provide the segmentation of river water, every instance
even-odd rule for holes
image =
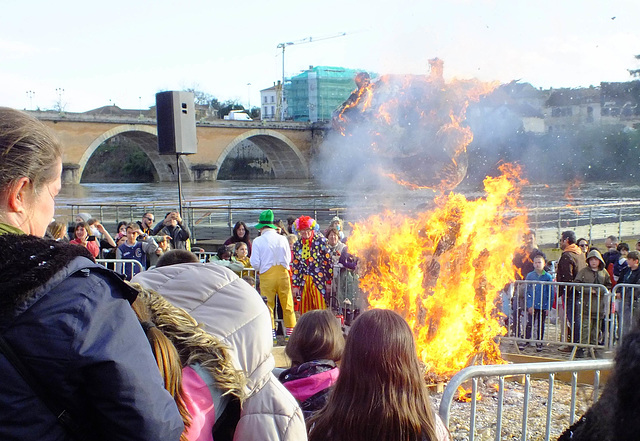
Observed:
[[[369,215],[388,209],[409,213],[427,210],[432,204],[435,192],[425,189],[412,191],[395,184],[384,191],[368,188],[347,188],[327,187],[314,180],[237,180],[183,183],[183,206],[198,207],[192,211],[190,225],[196,224],[197,239],[217,239],[229,237],[230,225],[241,219],[253,226],[262,210],[272,208],[277,218],[286,219],[289,215],[298,216],[303,214],[315,216],[324,229],[337,212],[345,221],[355,222]],[[56,200],[56,218],[65,222],[72,221],[71,204],[74,212],[85,211],[97,217],[102,217],[108,228],[114,228],[116,220],[138,220],[145,209],[151,209],[158,217],[178,206],[177,183],[161,183],[83,184],[65,185]],[[607,204],[640,201],[640,185],[608,182],[592,182],[583,184],[529,185],[522,188],[522,204],[528,208],[577,206],[591,204]],[[565,213],[559,215],[551,211],[535,217],[537,224],[531,228],[542,228],[558,225],[558,216],[562,217],[564,226],[573,228],[577,219],[583,222],[590,222],[589,217],[608,217],[607,222],[615,222],[622,216],[617,208],[608,207],[592,211],[564,209]],[[473,199],[484,196],[484,190],[462,184],[455,191]],[[640,219],[640,207],[624,213],[626,219]],[[117,214],[112,208],[98,205],[131,204],[136,208],[119,207]]]
[[[419,209],[433,200],[434,192],[426,189],[412,191],[396,185],[384,191],[368,189],[325,187],[313,180],[255,180],[239,181],[230,180],[209,182],[183,183],[183,199],[196,205],[225,202],[231,200],[234,206],[253,207],[287,206],[293,208],[307,208],[315,202],[318,207],[364,207],[397,209],[409,205]],[[548,186],[544,185],[528,185],[522,189],[522,202],[527,207],[536,207],[594,204],[635,201],[640,200],[640,185],[635,184],[608,182],[593,182],[574,185],[560,184]],[[178,205],[177,183],[157,183],[77,184],[64,186],[56,201],[59,208],[69,204],[84,205],[127,203],[148,204],[159,202]],[[471,199],[483,196],[484,192],[480,188],[463,185],[454,190]]]

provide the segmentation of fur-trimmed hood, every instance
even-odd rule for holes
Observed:
[[[133,302],[137,295],[137,291],[127,285],[116,274],[100,265],[96,264],[91,254],[85,247],[38,237],[30,235],[2,234],[0,238],[0,317],[15,316],[23,312],[42,295],[71,275],[79,271],[99,271],[109,276],[116,283],[120,284],[124,296],[129,302]]]
[[[4,234],[0,236],[0,315],[9,314],[31,297],[56,274],[77,257],[85,257],[93,261],[92,257],[86,248],[29,235]]]

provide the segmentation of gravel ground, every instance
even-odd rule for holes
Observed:
[[[489,378],[486,382],[478,381],[478,391],[483,395],[477,403],[475,440],[483,441],[495,439],[497,424],[498,392],[497,387],[497,378]],[[524,384],[517,381],[511,381],[505,378],[505,387],[501,436],[500,440],[521,440],[522,429],[524,394]],[[530,392],[529,409],[527,423],[527,440],[544,440],[547,414],[548,381],[532,379],[530,383]],[[550,439],[556,439],[570,425],[569,420],[571,393],[571,385],[556,381],[554,384]],[[453,440],[469,440],[469,430],[471,403],[454,401],[451,406],[449,427]],[[591,404],[593,390],[592,386],[579,385],[577,393],[576,414],[576,420],[582,415]],[[442,396],[442,393],[432,393],[432,399],[437,410]]]

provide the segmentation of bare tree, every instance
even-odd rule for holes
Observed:
[[[632,77],[640,77],[640,69],[628,69],[628,71]],[[638,60],[640,60],[640,54],[633,56]]]

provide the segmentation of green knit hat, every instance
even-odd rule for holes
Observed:
[[[266,210],[261,213],[259,219],[259,223],[254,227],[259,230],[265,227],[268,227],[273,229],[277,229],[277,226],[273,224],[274,220],[274,215],[272,210]]]

